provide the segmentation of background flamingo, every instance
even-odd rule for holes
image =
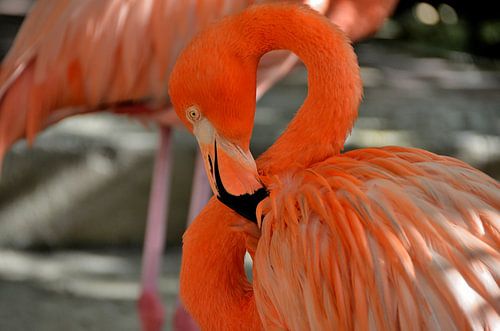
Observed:
[[[378,330],[495,329],[500,326],[499,286],[500,248],[500,185],[488,176],[458,160],[417,149],[394,147],[361,149],[341,154],[345,139],[355,122],[362,89],[355,55],[340,31],[315,12],[303,7],[288,5],[261,5],[226,19],[197,36],[180,56],[172,73],[169,88],[176,112],[198,140],[211,186],[219,201],[213,198],[185,234],[181,277],[181,295],[188,309],[205,330],[257,330],[261,329],[314,330]],[[294,51],[308,67],[309,92],[304,104],[283,134],[255,163],[249,151],[255,104],[255,77],[259,58],[268,51],[284,48]],[[243,256],[246,250],[254,253],[254,282],[249,284],[243,271]]]
[[[175,1],[38,1],[32,9],[21,29],[12,48],[4,60],[0,74],[0,161],[8,146],[25,135],[31,143],[39,130],[70,115],[109,109],[153,120],[163,128],[155,165],[144,251],[142,283],[142,290],[139,304],[141,319],[148,330],[162,324],[163,317],[162,306],[158,296],[157,281],[160,259],[164,244],[166,205],[171,165],[170,126],[176,122],[171,112],[163,111],[168,105],[166,90],[168,74],[178,52],[193,33],[213,19],[233,10],[237,11],[246,5],[246,1],[232,1],[230,5],[213,1],[205,1],[198,5]],[[196,214],[209,196],[202,182],[195,182],[194,201],[191,214]],[[171,25],[173,18],[180,19],[177,24]],[[191,15],[195,16],[193,22],[187,19]]]
[[[214,19],[228,13],[240,10],[253,1],[233,1],[229,2],[201,1],[195,5],[183,2],[167,1],[113,1],[109,2],[87,1],[40,1],[36,3],[18,35],[14,45],[2,64],[0,75],[0,161],[10,144],[25,135],[31,143],[40,130],[68,116],[108,109],[156,122],[163,127],[155,167],[145,244],[141,300],[143,320],[156,325],[161,323],[163,316],[157,292],[157,278],[164,241],[164,220],[167,212],[164,201],[168,200],[168,184],[170,169],[170,126],[176,123],[171,111],[162,111],[168,104],[166,93],[166,81],[176,55],[193,33]],[[358,39],[375,31],[394,6],[395,0],[360,0],[356,1],[311,1],[315,8],[327,13],[345,29],[353,39]],[[258,98],[277,80],[287,73],[296,62],[295,56],[277,55],[267,60],[259,81]],[[196,176],[189,219],[197,213],[208,197],[208,190],[204,189],[203,176]]]

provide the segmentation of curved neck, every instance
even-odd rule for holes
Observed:
[[[235,219],[235,214],[212,197],[208,204],[190,226],[183,237],[183,254],[180,278],[180,288],[182,300],[188,310],[204,330],[261,330],[262,326],[256,309],[252,286],[247,280],[244,269],[245,241],[243,234],[233,230]]]
[[[299,111],[279,139],[259,159],[259,168],[265,175],[282,171],[291,166],[304,167],[324,159],[329,156],[340,152],[357,116],[357,111],[361,97],[362,89],[356,57],[349,43],[341,32],[325,18],[321,17],[304,6],[269,5],[266,11],[248,10],[236,21],[239,26],[239,33],[244,35],[241,56],[248,57],[249,52],[257,62],[262,55],[272,50],[285,49],[292,51],[302,60],[308,71],[308,95]]]

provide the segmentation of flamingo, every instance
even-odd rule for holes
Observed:
[[[413,148],[389,147],[359,149],[343,153],[344,142],[356,119],[362,88],[356,56],[343,33],[327,19],[307,7],[290,4],[268,4],[253,7],[223,20],[200,33],[181,53],[170,77],[169,94],[177,115],[197,139],[214,196],[184,234],[180,292],[185,306],[203,330],[496,330],[500,328],[499,282],[500,276],[500,185],[494,179],[456,159]],[[298,55],[308,69],[308,95],[288,127],[272,146],[255,161],[249,149],[255,109],[256,71],[260,56],[275,49],[287,49]],[[246,279],[243,263],[245,250],[253,255],[253,283]]]
[[[158,295],[157,281],[164,242],[167,209],[164,202],[168,200],[171,163],[171,128],[180,124],[172,111],[166,94],[168,77],[177,55],[193,34],[217,18],[229,13],[237,12],[252,3],[262,1],[242,0],[223,1],[207,0],[193,2],[165,0],[88,1],[70,0],[39,0],[33,6],[22,27],[12,48],[2,63],[0,74],[0,169],[4,154],[13,143],[24,136],[31,144],[41,130],[69,116],[107,110],[156,123],[160,126],[160,142],[155,161],[144,249],[139,310],[144,330],[158,330],[163,323],[164,310]],[[340,0],[300,1],[309,4],[332,19],[354,40],[358,40],[376,31],[395,6],[397,0]],[[266,60],[258,78],[257,99],[296,64],[297,59],[294,55],[276,54]],[[203,161],[196,161],[191,203],[188,220],[192,220],[209,198],[210,190],[202,173]],[[183,316],[181,308],[178,315]]]

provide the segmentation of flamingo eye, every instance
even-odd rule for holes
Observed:
[[[201,113],[200,113],[199,109],[193,106],[193,107],[188,108],[186,111],[186,116],[189,121],[194,122],[198,121],[201,117]]]

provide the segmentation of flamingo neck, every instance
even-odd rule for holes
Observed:
[[[264,174],[271,174],[295,167],[306,167],[329,156],[340,153],[357,116],[357,111],[361,97],[362,89],[357,60],[352,48],[342,33],[325,18],[320,19],[310,11],[300,6],[277,6],[271,6],[265,11],[247,11],[243,19],[238,21],[240,29],[246,38],[243,48],[246,55],[250,54],[258,61],[262,55],[272,50],[285,49],[294,52],[304,63],[308,71],[308,94],[302,106],[283,134],[278,139],[258,160],[259,169]]]
[[[284,133],[258,160],[258,168],[264,175],[276,173],[295,167],[306,167],[327,157],[339,153],[356,117],[361,94],[359,71],[354,53],[341,32],[327,21],[305,7],[279,4],[249,9],[239,15],[221,22],[216,29],[208,30],[189,51],[194,53],[209,49],[234,66],[234,70],[225,72],[224,79],[233,84],[228,95],[222,95],[224,101],[233,103],[241,87],[248,87],[249,74],[255,75],[258,62],[262,55],[272,50],[285,49],[292,51],[302,59],[308,70],[309,91],[306,100]],[[233,230],[238,216],[213,198],[184,234],[181,276],[181,295],[185,306],[204,330],[261,330],[262,326],[257,311],[252,286],[247,280],[244,272],[245,236]],[[254,118],[248,110],[254,110],[255,95],[250,95],[240,103],[227,109],[243,109],[238,113],[221,112],[209,114],[222,133],[234,125],[237,118],[243,124],[241,132],[246,135],[252,129],[245,126]],[[191,68],[212,64],[212,58],[200,56],[192,64],[181,58],[180,72],[191,73]],[[172,85],[178,87],[177,98],[180,105],[191,102],[182,98],[182,94],[190,91],[191,85],[179,85],[180,74],[174,71]],[[207,109],[220,104],[209,96],[201,99]],[[209,75],[219,74],[222,67],[216,64],[207,71]],[[204,91],[204,85],[195,90]],[[196,71],[191,75],[196,78]]]
[[[183,255],[180,279],[180,286],[181,296],[187,309],[204,330],[261,330],[262,326],[256,309],[252,286],[247,280],[244,269],[245,241],[243,234],[234,230],[235,216],[231,210],[212,198],[208,204],[190,226],[183,238]]]

